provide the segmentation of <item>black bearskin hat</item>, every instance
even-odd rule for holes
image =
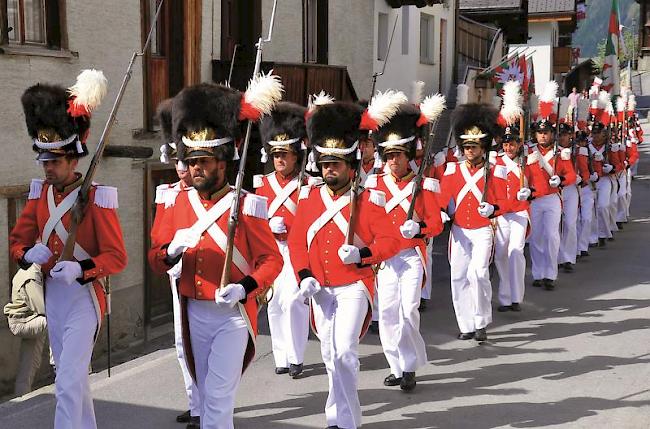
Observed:
[[[377,142],[379,154],[386,163],[386,154],[393,152],[405,152],[409,160],[414,159],[416,155],[417,143],[422,136],[423,127],[418,127],[418,122],[421,117],[421,111],[414,105],[409,103],[400,105],[398,112],[390,118],[389,122],[380,127],[373,135],[375,141]],[[409,142],[404,140],[410,139]]]
[[[519,141],[520,141],[520,129],[518,125],[514,124],[510,125],[508,125],[504,128],[503,129],[503,133],[501,137],[502,138],[502,142]]]
[[[320,106],[312,113],[307,122],[307,132],[314,154],[315,162],[337,161],[344,160],[355,166],[357,161],[357,150],[356,146],[361,135],[359,128],[364,110],[360,105],[348,102],[336,102]]]
[[[305,119],[306,108],[297,104],[289,102],[279,102],[271,114],[262,118],[259,125],[260,136],[264,146],[264,150],[266,154],[270,155],[276,152],[285,152],[292,151],[298,155],[300,163],[302,156],[303,141],[307,135]]]
[[[454,133],[458,146],[461,147],[467,143],[480,144],[485,150],[489,149],[493,139],[498,133],[499,127],[497,123],[498,111],[495,107],[485,104],[470,103],[457,106],[453,116],[453,127]]]
[[[160,149],[161,151],[161,162],[168,163],[170,159],[177,159],[177,145],[172,139],[172,110],[173,98],[165,99],[157,106],[156,116],[159,122],[161,129],[162,144]]]

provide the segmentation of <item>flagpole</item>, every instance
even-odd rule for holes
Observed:
[[[499,60],[497,65],[484,69],[479,75],[483,75],[492,71],[498,67],[499,67],[502,62],[506,60],[510,60],[517,56],[521,55],[524,52],[530,48],[528,47],[521,51],[515,52],[515,55],[509,56],[512,54],[510,53],[504,56]],[[529,59],[536,51],[536,49],[527,54]]]

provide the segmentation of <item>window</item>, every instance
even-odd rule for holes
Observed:
[[[420,62],[424,64],[435,64],[434,26],[434,16],[425,14],[424,13],[420,15]]]
[[[61,48],[61,30],[59,8],[59,0],[6,0],[0,1],[0,5],[7,6],[0,9],[0,31],[0,43],[19,45],[39,45],[51,48]]]
[[[304,36],[303,45],[303,62],[309,63],[328,64],[328,0],[303,0],[303,32]]]
[[[410,40],[409,36],[410,30],[409,24],[410,18],[410,6],[403,6],[402,9],[402,55],[409,55],[409,44]]]
[[[382,61],[386,60],[388,45],[388,14],[384,13],[379,13],[378,16],[377,53],[377,60]]]

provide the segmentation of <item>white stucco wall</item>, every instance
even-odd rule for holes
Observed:
[[[529,23],[529,40],[527,45],[510,45],[510,51],[516,50],[520,51],[527,47],[526,54],[533,52],[534,69],[535,77],[536,92],[539,93],[546,83],[553,79],[553,48],[557,43],[557,22],[544,22],[542,23]]]

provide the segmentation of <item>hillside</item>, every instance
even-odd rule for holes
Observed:
[[[587,0],[587,18],[578,24],[578,28],[574,34],[572,46],[581,48],[581,56],[587,58],[597,56],[597,46],[600,41],[606,38],[608,21],[611,7],[611,0]],[[639,5],[633,0],[619,0],[620,15],[621,23],[628,28],[622,31],[632,31],[633,20],[637,19],[636,26],[638,31],[640,24],[638,23]]]

